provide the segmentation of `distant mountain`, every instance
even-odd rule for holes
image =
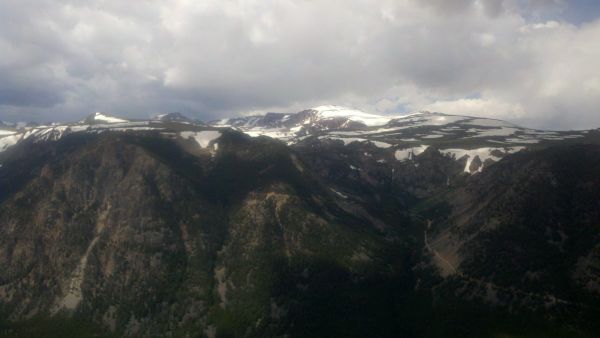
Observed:
[[[14,122],[0,121],[0,128],[20,129],[22,129],[28,127],[34,127],[38,125],[37,123],[31,122]]]
[[[256,135],[258,134],[275,137],[280,139],[289,140],[309,134],[327,130],[349,130],[360,129],[370,126],[382,125],[390,121],[392,117],[388,117],[365,113],[361,111],[337,106],[321,106],[292,114],[268,113],[262,116],[251,116],[213,121],[212,124],[216,126],[225,126],[238,128],[244,132]]]
[[[536,149],[561,141],[584,140],[590,131],[543,131],[520,127],[500,120],[425,112],[416,113],[405,116],[381,116],[335,106],[323,106],[293,114],[283,114],[269,113],[263,116],[254,116],[214,121],[212,125],[218,127],[231,127],[253,136],[266,136],[278,139],[290,144],[299,144],[303,142],[338,142],[347,145],[359,143],[366,143],[392,151],[397,160],[409,160],[431,146],[436,148],[445,154],[458,160],[465,159],[465,171],[472,172],[481,171],[486,161],[490,164],[507,154],[527,148]]]
[[[129,122],[129,120],[124,119],[113,116],[105,113],[97,112],[92,114],[85,119],[80,122],[80,124],[107,124],[122,123]]]
[[[165,122],[169,122],[190,123],[202,123],[201,121],[195,120],[188,117],[180,113],[176,112],[172,113],[170,113],[158,114],[153,117],[153,120]]]
[[[336,106],[322,106],[292,114],[270,113],[260,116],[251,116],[217,120],[207,124],[187,117],[179,113],[159,114],[151,120],[129,120],[98,112],[77,123],[70,124],[32,125],[23,126],[19,129],[13,127],[0,127],[0,151],[24,140],[37,141],[56,140],[66,134],[77,132],[156,130],[174,128],[169,123],[179,124],[178,130],[183,130],[210,127],[218,129],[235,129],[253,137],[266,136],[283,141],[290,145],[322,143],[337,143],[349,146],[371,145],[381,149],[386,155],[379,160],[393,159],[400,161],[410,161],[430,147],[437,149],[441,153],[462,163],[464,171],[470,173],[481,172],[483,168],[509,154],[525,149],[540,149],[554,144],[587,142],[596,138],[598,130],[584,131],[547,131],[524,128],[500,120],[426,112],[421,112],[403,116],[382,116]]]
[[[334,106],[325,106],[290,114],[271,113],[202,123],[176,113],[160,115],[150,120],[131,120],[96,112],[80,122],[22,127],[0,126],[0,336],[18,337],[57,336],[152,336],[429,337],[547,337],[588,337],[600,334],[597,316],[600,311],[600,212],[600,131],[540,131],[492,119],[424,112],[403,116],[380,116]]]
[[[393,144],[417,142],[431,144],[441,141],[452,141],[473,139],[486,144],[526,145],[549,141],[583,137],[586,132],[569,132],[543,131],[524,128],[500,120],[425,112],[416,113],[405,116],[386,116],[370,114],[355,110],[332,106],[325,106],[303,111],[296,114],[283,114],[269,113],[263,116],[254,116],[220,120],[211,123],[215,126],[233,127],[252,135],[264,135],[294,143],[303,139],[308,135],[317,135],[323,138],[362,142],[371,141],[386,141]]]

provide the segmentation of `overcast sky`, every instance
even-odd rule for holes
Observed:
[[[0,120],[68,121],[77,120],[95,111],[103,111],[126,117],[147,117],[159,112],[181,112],[204,120],[267,111],[292,112],[322,104],[346,105],[374,113],[393,114],[423,110],[501,118],[533,127],[561,129],[600,127],[600,1],[590,0],[248,0],[175,0],[171,1],[73,0],[0,0]]]

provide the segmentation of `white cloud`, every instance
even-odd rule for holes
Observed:
[[[526,114],[522,107],[518,104],[511,104],[493,99],[467,98],[448,101],[436,101],[430,104],[424,106],[423,110],[438,112],[443,112],[451,114],[488,117],[497,117],[499,113],[504,117],[513,120],[520,120]]]
[[[401,0],[338,0],[322,1],[258,0],[159,1],[125,2],[115,0],[64,2],[23,0],[0,2],[0,118],[23,119],[76,119],[89,112],[98,110],[133,116],[147,116],[158,111],[179,111],[207,119],[256,111],[291,111],[328,103],[357,106],[368,111],[388,112],[425,109],[510,119],[539,127],[570,128],[600,126],[599,96],[600,21],[578,26],[557,19],[548,21],[539,20],[543,11],[559,12],[566,5],[560,1],[472,0],[433,1]]]

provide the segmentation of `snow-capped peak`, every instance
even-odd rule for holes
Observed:
[[[360,122],[367,126],[377,126],[384,125],[394,118],[397,118],[397,116],[390,116],[378,115],[364,112],[360,110],[349,108],[333,105],[324,105],[316,107],[309,109],[317,112],[321,117],[326,118],[346,118],[351,121]]]
[[[87,120],[86,118],[86,122],[91,123],[89,122],[104,123],[108,124],[117,123],[121,123],[130,122],[127,120],[123,119],[112,116],[105,113],[99,112],[95,112],[95,113],[91,115]]]

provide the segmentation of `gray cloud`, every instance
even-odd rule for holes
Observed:
[[[373,112],[390,113],[405,110],[427,109],[504,118],[534,126],[556,128],[578,128],[600,125],[600,72],[596,60],[600,59],[600,20],[572,24],[559,18],[568,8],[565,2],[553,0],[434,0],[427,2],[412,0],[343,0],[315,1],[270,0],[146,1],[142,2],[104,1],[59,1],[7,0],[0,4],[0,119],[75,120],[97,109],[125,116],[144,117],[160,111],[179,111],[205,119],[261,111],[292,111],[324,103],[351,105]]]

